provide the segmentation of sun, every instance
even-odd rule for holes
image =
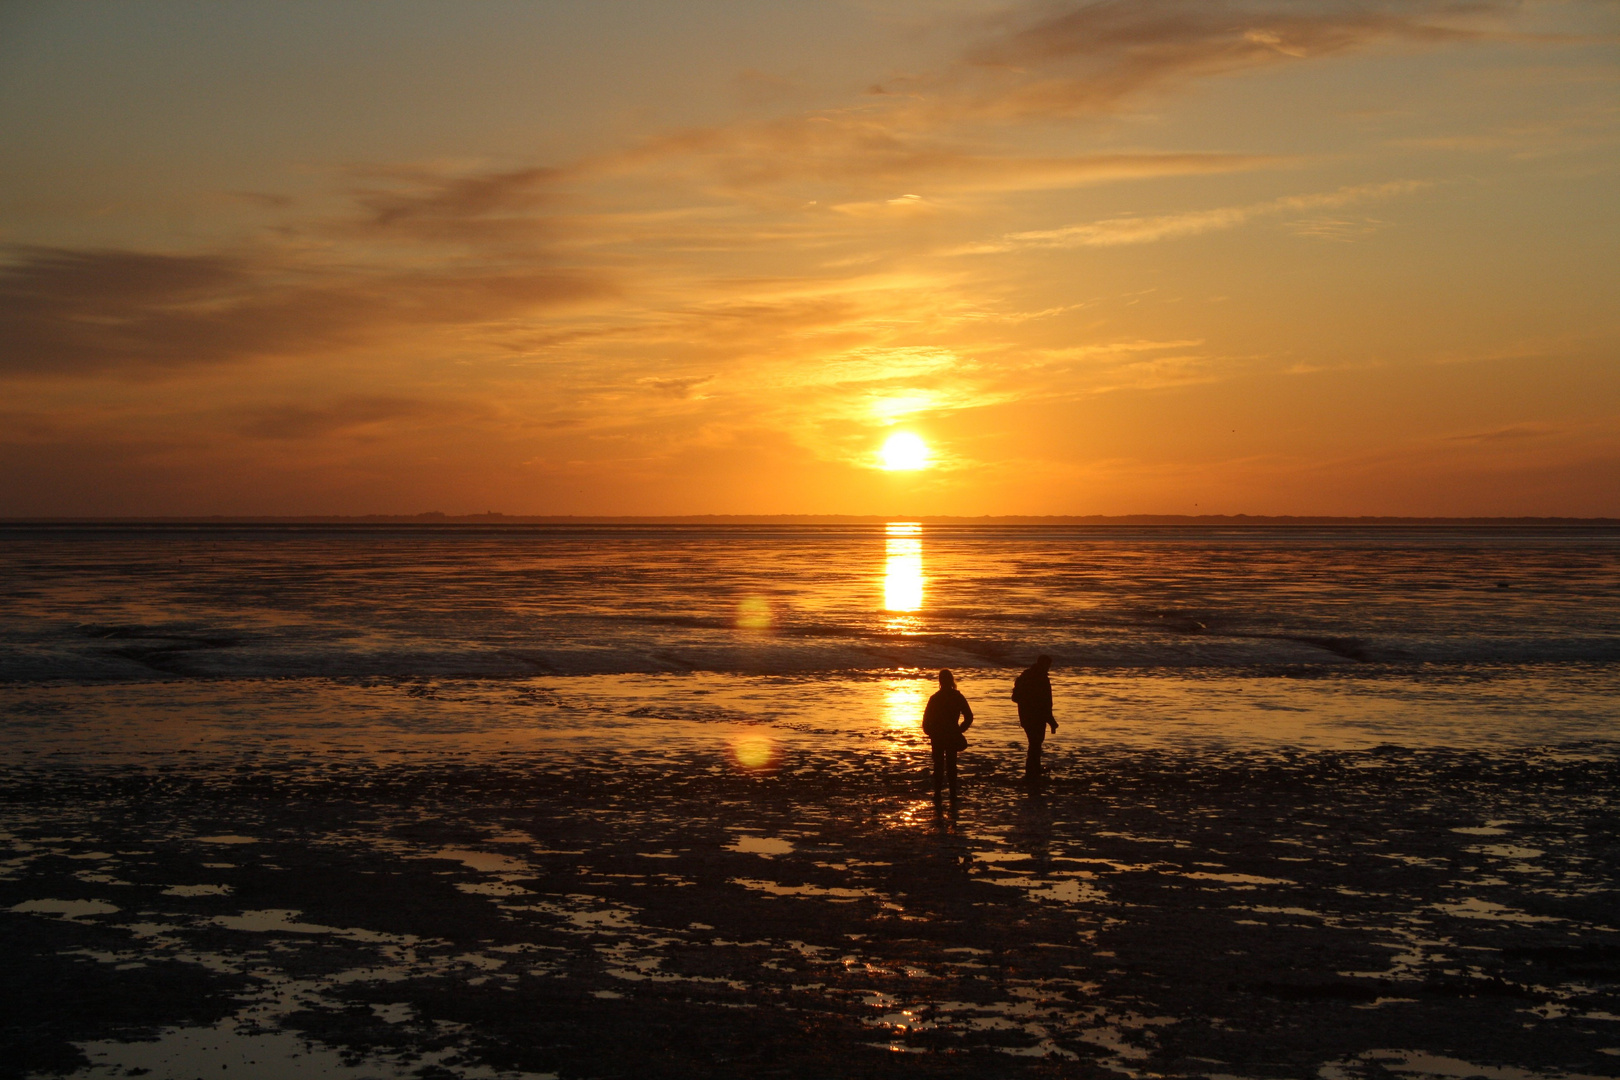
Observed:
[[[897,432],[886,440],[879,453],[882,469],[889,471],[909,471],[927,468],[931,462],[931,453],[927,444],[918,436],[909,432]]]

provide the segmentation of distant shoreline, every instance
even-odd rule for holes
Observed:
[[[414,515],[332,515],[56,517],[0,517],[0,528],[22,526],[219,526],[372,525],[438,527],[449,526],[815,526],[880,525],[899,521],[948,526],[1237,526],[1274,527],[1355,526],[1368,527],[1418,526],[1490,527],[1494,526],[1600,528],[1620,527],[1620,517],[1447,517],[1236,515],[987,515],[978,517],[938,515],[577,515],[510,515],[498,513],[451,515],[434,512]]]

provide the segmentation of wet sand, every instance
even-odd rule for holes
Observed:
[[[1053,781],[1038,798],[1016,784],[1017,754],[980,745],[964,757],[965,796],[954,819],[935,819],[920,758],[876,749],[782,750],[770,769],[745,768],[742,750],[591,748],[503,753],[164,753],[98,762],[95,755],[12,754],[1,769],[0,986],[0,1075],[559,1077],[1177,1075],[1219,1077],[1620,1076],[1620,759],[1611,743],[1552,748],[1267,750],[1052,746]]]

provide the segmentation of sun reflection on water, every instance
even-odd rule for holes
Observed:
[[[927,697],[923,683],[916,680],[895,680],[886,684],[882,705],[882,721],[885,728],[892,731],[920,731],[921,716]]]
[[[914,523],[889,523],[886,528],[884,594],[884,611],[902,613],[918,612],[922,607],[925,581],[922,560],[921,525]]]

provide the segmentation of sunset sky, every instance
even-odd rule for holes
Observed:
[[[623,514],[1620,514],[1620,5],[1611,0],[1494,2],[1119,0],[1011,4],[976,0],[533,0],[523,3],[5,3],[0,21],[0,515],[400,513]]]

